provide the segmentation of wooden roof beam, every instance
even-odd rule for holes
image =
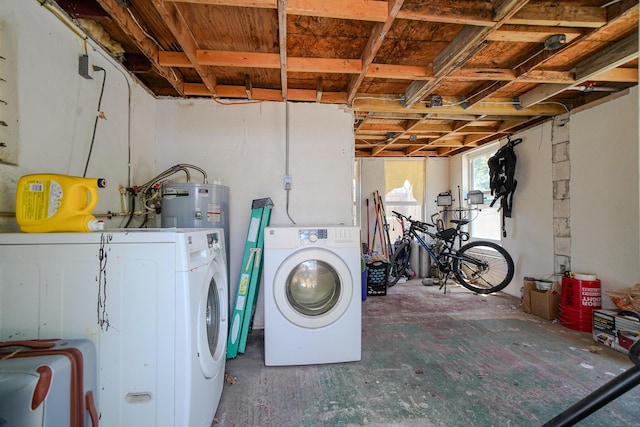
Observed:
[[[520,76],[526,76],[529,71],[543,64],[556,55],[563,51],[563,49],[553,51],[545,50],[542,46],[538,46],[534,54],[528,54],[523,60],[522,65],[516,67],[513,71],[517,78],[510,81],[492,82],[486,82],[475,88],[474,93],[465,97],[465,107],[468,108],[480,102],[489,98],[502,89],[515,82],[520,82]]]
[[[466,25],[455,37],[433,60],[433,65],[435,81],[426,82],[422,81],[415,81],[408,86],[404,94],[404,104],[409,107],[418,102],[437,88],[440,84],[443,77],[460,68],[476,53],[480,50],[489,34],[498,28],[526,4],[528,0],[495,0],[494,5],[494,27],[478,27]]]
[[[565,34],[567,45],[584,33],[583,29],[572,27],[544,26],[508,25],[504,25],[496,31],[488,35],[487,41],[504,42],[531,43],[543,43],[551,36],[555,34]]]
[[[247,99],[247,86],[217,85],[217,96],[221,98],[243,99]],[[251,92],[253,99],[259,101],[283,101],[282,94],[280,90],[251,87]],[[288,99],[294,101],[315,102],[317,98],[317,94],[315,90],[298,89],[289,89],[288,94]],[[210,93],[204,84],[200,83],[184,83],[184,95],[195,96],[210,96]],[[320,103],[335,104],[346,104],[346,92],[324,92]]]
[[[321,1],[313,0],[285,0],[286,14],[306,16],[325,17],[342,19],[359,20],[379,22],[385,22],[387,16],[388,6],[388,1],[364,0],[325,0]],[[248,7],[275,9],[280,7],[278,3],[283,3],[277,0],[171,0],[169,1],[201,4],[225,6]]]
[[[413,150],[409,150],[408,155],[412,155],[421,150],[427,147],[440,146],[450,146],[447,144],[451,144],[453,139],[453,147],[459,147],[460,145],[464,145],[464,139],[465,137],[461,135],[464,131],[464,129],[470,127],[473,123],[473,121],[466,122],[461,122],[453,125],[453,130],[449,133],[433,140],[429,142],[429,144],[414,148]],[[458,137],[462,136],[462,139]]]
[[[390,29],[399,11],[403,4],[404,0],[390,0],[389,2],[387,19],[383,23],[379,23],[374,26],[369,37],[367,44],[361,56],[361,70],[359,74],[351,78],[347,91],[348,95],[348,102],[351,103],[366,76],[367,72],[375,57],[386,35]]]
[[[367,123],[366,125],[362,125],[357,129],[358,133],[378,133],[390,131],[395,132],[403,132],[407,129],[400,124],[381,124]]]
[[[259,8],[276,9],[277,7],[277,0],[167,0],[177,3],[188,3],[210,5],[226,6],[247,7]]]
[[[246,52],[228,51],[198,50],[197,54],[200,65],[209,65],[235,67],[268,68],[279,68],[280,64],[277,53]],[[297,57],[287,57],[287,71],[297,72],[341,73],[354,74],[359,73],[363,67],[360,59],[321,58]],[[407,80],[432,80],[433,76],[427,67],[383,64],[372,64],[365,77]],[[194,67],[183,52],[172,52],[162,51],[158,53],[158,63],[165,66],[180,67]]]
[[[566,5],[561,2],[551,1],[545,2],[538,2],[526,4],[515,14],[508,21],[509,24],[529,25],[537,25],[567,27],[598,28],[605,25],[607,22],[606,9],[598,7],[588,7],[582,6]]]
[[[269,68],[276,69],[280,68],[280,53],[244,52],[221,51],[205,50],[199,50],[196,53],[198,65],[215,66],[244,67],[251,68]]]
[[[472,135],[467,137],[463,146],[447,150],[443,150],[442,155],[452,155],[461,150],[478,146],[481,141],[493,138],[493,140],[501,138],[510,134],[513,129],[526,125],[527,123],[536,121],[540,119],[539,115],[533,117],[525,118],[525,119],[505,121],[493,132],[484,136],[476,135]]]
[[[377,154],[388,148],[397,141],[421,123],[423,119],[418,119],[416,120],[409,120],[407,124],[403,128],[403,130],[395,135],[394,138],[385,145],[379,148],[376,153]]]
[[[114,0],[96,0],[99,4],[114,20],[118,25],[132,40],[140,50],[150,61],[159,75],[167,80],[180,96],[184,96],[184,82],[182,76],[169,68],[158,64],[158,58],[159,46],[147,36],[128,13]]]
[[[209,69],[201,66],[197,62],[196,52],[198,47],[197,43],[194,38],[183,17],[175,4],[161,0],[152,0],[153,5],[166,24],[169,29],[182,48],[188,58],[194,65],[196,71],[207,88],[210,92],[212,96],[216,96],[216,88],[217,84],[216,77],[210,73]]]
[[[493,102],[481,102],[466,111],[461,105],[457,105],[457,98],[450,98],[451,104],[440,107],[429,107],[423,103],[417,104],[407,108],[403,103],[392,96],[385,98],[381,95],[379,99],[371,99],[365,96],[361,97],[356,97],[351,108],[355,111],[361,111],[402,114],[409,113],[431,114],[430,118],[436,118],[459,119],[461,115],[468,115],[470,120],[478,115],[523,117],[530,116],[552,116],[565,113],[566,111],[564,107],[553,104],[543,104],[521,109],[517,109],[511,98],[495,98],[491,100]]]
[[[557,84],[542,84],[520,96],[520,104],[523,108],[527,108],[552,97],[575,85],[578,85],[598,75],[613,69],[626,63],[634,59],[638,58],[638,37],[635,31],[633,33],[618,41],[606,47],[601,51],[587,58],[576,64],[575,71],[575,82],[573,85]]]
[[[391,146],[396,142],[401,139],[409,132],[414,128],[422,123],[425,118],[419,118],[421,119],[409,120],[407,124],[401,128],[402,130],[397,133],[395,133],[393,137],[389,139],[389,135],[385,140],[385,144],[378,147],[373,150],[375,155],[377,155]]]
[[[579,84],[576,79],[578,73],[577,69],[566,76],[566,81],[556,81],[540,80],[541,74],[535,70],[540,67],[559,54],[563,54],[567,44],[563,49],[553,50],[546,50],[541,46],[532,53],[524,57],[522,63],[513,70],[518,77],[510,82],[493,83],[487,82],[476,88],[473,95],[467,97],[464,104],[471,106],[488,98],[498,91],[508,86],[512,83],[530,82],[535,83],[548,83],[547,87],[538,86],[539,94],[551,93],[565,85],[569,87],[575,84]],[[580,35],[576,40],[580,41],[606,30],[609,25],[603,25],[591,30]],[[617,15],[612,16],[612,24],[619,18],[630,11],[635,6],[630,3],[620,6],[624,9],[617,10]],[[596,16],[601,16],[603,11],[605,18],[607,9],[597,8],[599,10],[592,13]],[[542,14],[547,13],[548,4],[536,4],[535,6],[543,9]],[[568,13],[572,8],[562,6],[559,13]],[[590,78],[595,78],[603,72],[590,73]],[[533,5],[528,5],[520,11],[526,10],[531,12]],[[593,61],[588,60],[581,63],[593,65]],[[598,67],[602,70],[609,71],[609,67]],[[622,66],[625,62],[618,62]],[[525,93],[525,101],[528,99]]]
[[[490,27],[494,25],[493,17],[494,11],[489,2],[485,2],[486,8],[478,7],[478,1],[462,1],[457,1],[451,6],[434,5],[429,2],[409,3],[398,13],[398,18],[403,19],[419,21],[469,25],[482,26],[486,26]]]
[[[278,19],[278,28],[280,69],[281,85],[282,97],[286,102],[288,98],[287,65],[287,23],[286,6],[287,0],[277,1]]]
[[[457,0],[455,6],[435,5],[425,2],[415,4],[409,3],[397,12],[397,18],[418,21],[471,25],[482,27],[494,27],[497,21],[502,21],[502,16],[509,14],[512,0],[487,1],[485,8],[478,8],[478,1]],[[606,23],[606,10],[596,7],[568,6],[549,1],[542,3],[528,4],[504,22],[508,24],[519,24],[539,26],[596,28]],[[292,15],[311,16],[352,20],[360,20],[383,23],[388,21],[389,12],[394,6],[395,0],[386,1],[370,0],[286,0],[286,13]],[[222,6],[278,9],[278,0],[168,0],[166,1]],[[493,10],[489,4],[494,3]]]

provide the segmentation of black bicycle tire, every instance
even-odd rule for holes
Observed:
[[[500,257],[492,256],[490,263],[494,273],[498,273],[497,280],[500,282],[494,284],[490,279],[485,279],[486,271],[481,277],[489,286],[479,287],[467,280],[467,275],[462,271],[461,258],[455,258],[453,267],[455,276],[459,284],[472,291],[479,294],[490,294],[500,291],[510,284],[513,278],[515,269],[513,260],[509,253],[501,246],[493,242],[483,241],[474,241],[463,246],[456,252],[460,255],[464,256],[467,251],[483,247],[487,247],[499,254]],[[478,257],[478,254],[468,256]]]
[[[395,285],[404,274],[407,268],[409,263],[409,259],[410,243],[404,240],[394,251],[390,259],[389,264],[389,269],[387,277],[387,287],[391,287]],[[405,254],[404,260],[398,261],[398,256],[401,254]]]

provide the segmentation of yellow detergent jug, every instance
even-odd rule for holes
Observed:
[[[103,229],[104,222],[96,219],[91,213],[98,201],[97,189],[106,187],[106,180],[102,178],[87,178],[58,174],[35,174],[22,176],[18,183],[16,194],[16,218],[21,230],[27,232],[97,231]]]

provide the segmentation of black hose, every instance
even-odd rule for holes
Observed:
[[[130,214],[128,219],[126,223],[123,228],[128,228],[134,216],[135,208],[135,196],[132,192],[131,195],[131,199]]]
[[[102,100],[106,81],[106,71],[103,67],[94,66],[94,70],[98,71],[102,71],[104,74],[103,79],[98,105],[97,112],[94,124],[92,136],[86,163],[83,175],[85,178],[87,172],[91,156],[96,134],[97,124],[100,117],[101,105]]]

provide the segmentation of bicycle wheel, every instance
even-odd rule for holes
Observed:
[[[458,251],[453,266],[455,276],[457,280],[461,285],[470,290],[479,294],[488,294],[500,291],[506,287],[512,280],[514,273],[514,263],[508,252],[502,247],[492,242],[482,241],[475,241],[462,246]]]
[[[389,271],[388,276],[387,287],[393,287],[406,272],[409,267],[410,247],[410,243],[404,240],[394,251],[390,259]]]

